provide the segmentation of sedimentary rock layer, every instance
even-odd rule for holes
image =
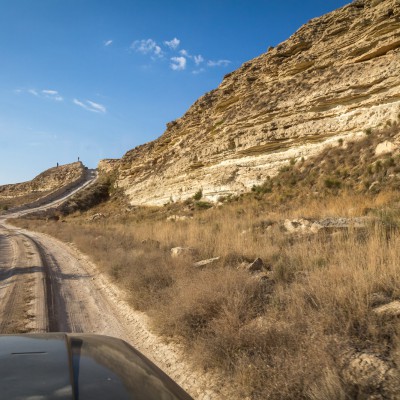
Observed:
[[[286,41],[256,58],[244,64],[237,70],[225,76],[219,87],[198,99],[183,117],[167,124],[167,130],[160,138],[127,152],[119,162],[112,164],[118,175],[116,185],[124,190],[132,204],[144,204],[161,205],[169,201],[187,198],[202,188],[204,195],[209,198],[246,191],[273,175],[291,159],[305,158],[320,151],[324,146],[337,143],[339,138],[345,139],[361,135],[370,128],[375,128],[398,120],[400,115],[400,0],[359,0],[321,17],[309,21]]]

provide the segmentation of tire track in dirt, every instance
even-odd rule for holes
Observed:
[[[26,237],[8,229],[0,227],[0,259],[1,257],[0,269],[0,333],[23,333],[33,331],[41,332],[46,330],[47,322],[43,317],[44,301],[39,297],[35,298],[37,293],[41,292],[40,288],[43,275],[43,269],[40,258],[37,255],[33,243]]]
[[[43,274],[45,282],[44,288],[46,295],[41,296],[49,302],[46,314],[49,320],[48,330],[60,329],[64,331],[75,332],[95,333],[117,337],[126,341],[136,348],[168,374],[190,394],[195,400],[213,400],[232,399],[236,398],[221,377],[214,374],[199,371],[188,361],[183,348],[175,343],[167,343],[150,331],[148,317],[143,313],[132,310],[127,301],[128,295],[111,282],[109,278],[100,273],[95,265],[85,256],[73,247],[47,235],[13,228],[31,240],[40,256],[43,266]]]
[[[60,296],[61,288],[60,269],[52,254],[46,252],[42,246],[35,240],[32,237],[28,237],[34,245],[39,256],[43,267],[44,279],[45,284],[44,287],[44,291],[45,305],[47,317],[47,332],[69,332],[70,330],[66,305],[63,296]]]

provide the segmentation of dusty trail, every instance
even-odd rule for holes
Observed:
[[[48,320],[47,322],[46,307],[42,293],[44,293],[43,274],[43,266],[35,245],[27,236],[18,233],[0,226],[0,333],[20,333],[32,331],[43,332],[47,330]]]
[[[97,268],[88,258],[77,251],[73,246],[61,242],[49,236],[13,227],[0,220],[0,333],[58,331],[96,333],[122,338],[138,349],[168,374],[196,399],[234,399],[235,397],[224,389],[220,378],[209,373],[200,375],[185,359],[182,349],[176,344],[167,344],[149,330],[148,318],[143,314],[132,309],[126,301],[127,295],[117,287],[106,277],[98,272]]]

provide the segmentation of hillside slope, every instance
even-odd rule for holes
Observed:
[[[116,185],[124,191],[132,204],[162,205],[170,201],[188,198],[201,188],[205,197],[212,199],[222,195],[241,193],[262,182],[269,176],[273,176],[289,159],[305,157],[316,154],[329,144],[336,143],[339,138],[357,137],[367,130],[397,119],[400,112],[400,81],[397,74],[400,69],[400,4],[398,0],[357,0],[342,8],[308,22],[286,41],[258,57],[244,64],[237,70],[225,76],[220,86],[198,99],[183,117],[167,124],[167,130],[160,138],[127,152],[120,161],[111,165],[117,174]]]
[[[83,179],[85,172],[85,166],[80,162],[74,162],[76,163],[66,164],[51,168],[43,172],[30,181],[15,184],[11,184],[0,186],[0,206],[8,208],[14,206],[32,202],[55,191],[67,186],[72,185]]]

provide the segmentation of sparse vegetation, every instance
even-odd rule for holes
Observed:
[[[200,189],[193,195],[193,199],[197,201],[198,201],[202,198],[203,194],[202,189]]]
[[[400,166],[398,157],[390,154],[375,156],[375,145],[399,133],[394,126],[384,132],[367,135],[362,141],[328,149],[315,158],[304,160],[281,170],[278,175],[253,188],[249,195],[226,199],[222,207],[212,207],[200,197],[158,208],[137,208],[123,213],[110,202],[96,206],[90,213],[103,212],[107,218],[93,221],[88,214],[76,213],[67,218],[65,223],[20,220],[19,224],[29,228],[41,230],[76,244],[82,251],[90,255],[100,268],[129,290],[133,306],[149,314],[156,330],[187,345],[191,357],[204,368],[216,368],[241,386],[238,398],[265,399],[358,399],[378,394],[381,388],[368,381],[351,381],[346,373],[350,354],[370,354],[398,369],[399,351],[399,324],[397,318],[383,318],[373,311],[379,305],[400,299],[400,183],[394,171]],[[347,228],[334,232],[326,230],[318,234],[290,235],[283,229],[282,220],[301,217],[305,218],[350,217],[367,215],[372,219],[364,229]],[[263,274],[250,273],[242,266],[261,257],[266,267]],[[176,258],[171,257],[170,249],[177,246],[191,247],[195,252]],[[203,268],[194,267],[193,262],[219,256],[217,262]],[[186,216],[181,220],[166,221],[170,215]]]

